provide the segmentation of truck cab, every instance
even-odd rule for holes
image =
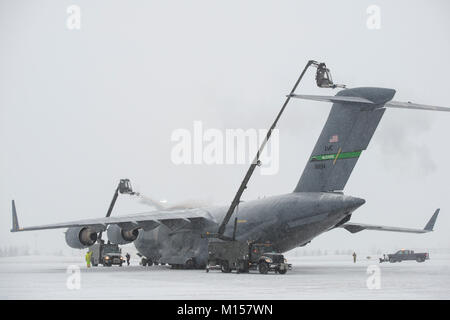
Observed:
[[[98,266],[100,263],[104,266],[108,266],[117,265],[122,266],[124,260],[121,253],[121,250],[117,244],[105,243],[101,243],[97,243],[90,247],[88,251],[92,251],[91,262],[93,266]]]

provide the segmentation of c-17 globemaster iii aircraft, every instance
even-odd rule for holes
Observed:
[[[432,231],[439,212],[438,208],[423,229],[412,229],[363,224],[350,222],[353,212],[365,203],[364,199],[344,194],[343,190],[361,154],[367,147],[385,111],[388,107],[442,111],[450,111],[450,108],[437,107],[417,104],[392,101],[396,90],[381,88],[362,87],[342,90],[334,96],[291,95],[288,97],[333,102],[328,118],[297,185],[292,193],[244,202],[239,205],[238,215],[240,223],[236,231],[235,238],[240,241],[251,240],[262,242],[271,242],[277,251],[284,252],[306,244],[319,235],[335,228],[343,228],[354,234],[362,230],[373,230],[418,233],[426,233]],[[82,249],[94,245],[100,232],[107,231],[108,238],[112,243],[125,244],[133,242],[140,253],[155,262],[202,267],[206,265],[208,239],[201,236],[207,233],[214,233],[227,212],[227,207],[211,207],[187,209],[168,209],[160,208],[154,211],[122,216],[83,220],[23,228],[19,226],[14,200],[12,206],[12,232],[61,228],[68,228],[65,234],[66,242],[70,247]],[[234,230],[233,223],[227,223],[223,235],[231,237]]]

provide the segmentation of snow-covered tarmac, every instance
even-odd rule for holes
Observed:
[[[35,256],[13,257],[0,258],[0,299],[7,299],[450,299],[450,255],[431,255],[431,259],[423,263],[409,262],[379,264],[374,256],[370,261],[364,258],[354,264],[349,256],[307,256],[290,258],[289,262],[293,264],[293,269],[285,275],[273,274],[261,275],[255,272],[248,274],[224,274],[219,271],[206,272],[201,270],[174,270],[163,266],[140,267],[137,260],[133,261],[131,266],[105,268],[101,267],[87,269],[83,262],[83,257]],[[66,285],[68,277],[67,268],[72,265],[80,266],[80,289],[69,290]],[[380,266],[380,289],[368,289],[366,282],[368,278],[367,269],[371,265]]]

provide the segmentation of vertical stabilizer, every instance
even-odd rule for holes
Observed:
[[[384,104],[393,98],[396,90],[381,88],[355,88],[339,91],[335,98],[331,97],[327,101],[334,102],[326,123],[316,144],[294,192],[327,192],[343,190],[360,155],[367,147],[385,111]]]

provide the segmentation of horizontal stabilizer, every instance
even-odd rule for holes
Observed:
[[[403,228],[399,227],[393,227],[377,225],[373,225],[356,223],[353,223],[349,222],[339,227],[341,227],[352,233],[356,233],[365,230],[387,231],[395,232],[414,233],[425,233],[429,232],[429,231],[422,229]]]
[[[441,209],[437,209],[434,213],[431,218],[426,225],[424,229],[405,228],[399,227],[392,227],[386,226],[355,223],[350,222],[337,226],[343,228],[352,233],[356,233],[365,230],[388,231],[394,232],[415,233],[427,233],[433,231],[433,228],[440,210]]]
[[[367,99],[361,97],[343,96],[332,96],[310,95],[304,95],[290,94],[289,97],[309,100],[320,101],[336,103],[360,103],[369,104],[373,104],[375,103]]]
[[[435,111],[439,111],[450,112],[450,108],[445,107],[433,106],[429,105],[417,104],[409,102],[390,101],[385,104],[385,107],[397,108],[408,109],[424,110]]]
[[[334,103],[358,103],[367,104],[376,104],[372,101],[361,97],[349,96],[333,96],[311,95],[304,95],[292,94],[288,97],[309,100],[329,102]],[[419,110],[438,111],[450,112],[450,108],[446,107],[434,106],[414,103],[410,102],[391,101],[392,100],[385,103],[384,107],[394,108],[409,109]]]

